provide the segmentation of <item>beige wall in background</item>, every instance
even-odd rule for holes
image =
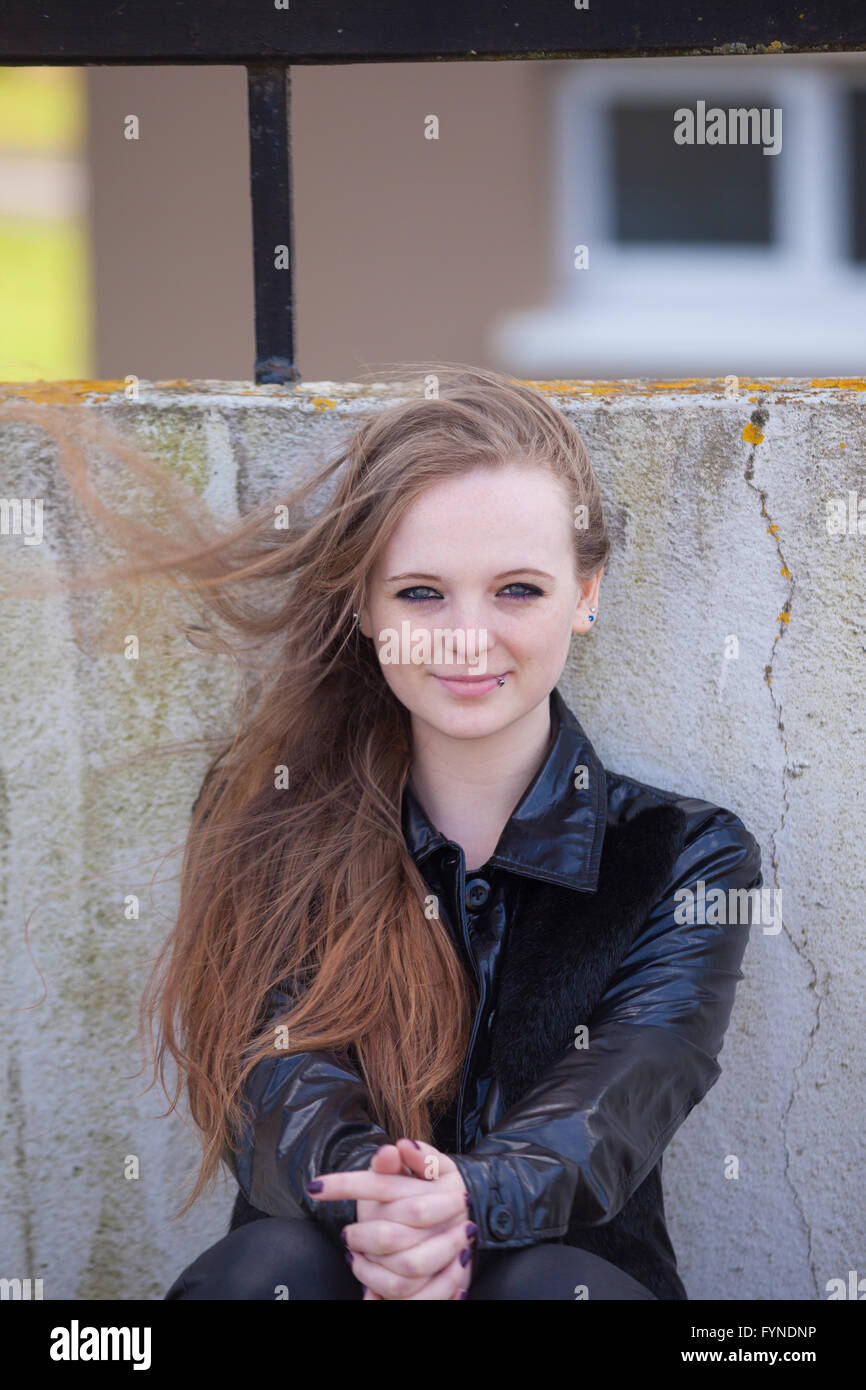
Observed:
[[[386,360],[443,357],[500,367],[485,348],[487,322],[505,308],[531,307],[545,297],[549,239],[548,95],[553,75],[548,65],[528,62],[452,62],[292,67],[297,359],[304,379],[352,379],[355,373]],[[87,69],[90,104],[89,150],[92,178],[92,243],[96,377],[252,379],[255,356],[246,71],[244,67],[104,66]],[[124,118],[131,113],[139,116],[141,139],[124,139]],[[424,117],[439,117],[440,140],[424,139]]]

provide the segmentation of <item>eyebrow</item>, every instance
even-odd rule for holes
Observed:
[[[408,572],[401,574],[390,576],[383,582],[389,583],[409,579],[415,579],[442,583],[441,576],[416,572]],[[546,572],[532,567],[518,567],[494,576],[494,580],[500,580],[516,574],[535,574],[553,582],[554,577]]]

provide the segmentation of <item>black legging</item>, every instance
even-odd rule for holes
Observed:
[[[169,1299],[270,1300],[288,1296],[289,1300],[362,1300],[362,1287],[348,1266],[342,1246],[336,1245],[313,1220],[269,1217],[241,1225],[198,1256],[175,1280],[165,1297]],[[476,1271],[468,1292],[468,1299],[499,1300],[574,1300],[577,1286],[585,1286],[589,1300],[655,1299],[655,1295],[625,1272],[593,1253],[558,1243],[546,1242],[514,1250],[478,1252]]]

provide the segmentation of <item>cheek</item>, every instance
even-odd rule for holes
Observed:
[[[543,659],[548,655],[552,656],[567,648],[571,637],[572,608],[559,603],[555,608],[551,608],[528,615],[523,622],[515,626],[508,639],[510,645],[516,654]]]
[[[378,641],[378,633],[386,631],[401,634],[400,619],[383,622],[381,626],[374,629],[374,648],[382,676],[397,697],[401,699],[415,688],[424,674],[424,668],[418,664],[400,659],[403,653],[403,645],[398,635],[396,643],[392,640],[390,644]]]

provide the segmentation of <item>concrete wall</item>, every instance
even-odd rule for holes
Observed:
[[[720,1080],[674,1138],[664,1163],[668,1223],[692,1299],[825,1299],[828,1280],[866,1272],[864,1161],[863,894],[866,535],[826,533],[826,500],[860,489],[866,530],[866,379],[847,382],[742,382],[735,397],[719,382],[546,383],[546,389],[581,428],[602,486],[616,547],[602,586],[598,626],[574,648],[561,688],[608,765],[653,783],[713,800],[738,812],[762,843],[765,886],[781,889],[784,923],[778,934],[752,931]],[[156,869],[161,855],[181,846],[206,759],[135,755],[219,727],[233,692],[226,666],[210,665],[183,640],[144,643],[137,663],[117,651],[88,655],[87,634],[99,638],[115,611],[101,598],[3,604],[0,674],[0,966],[3,1042],[0,1187],[0,1276],[43,1277],[45,1298],[160,1298],[181,1267],[226,1230],[233,1190],[228,1180],[177,1224],[169,1219],[198,1163],[195,1133],[144,1084],[134,1018],[147,967],[171,923],[179,855]],[[372,402],[356,387],[320,381],[288,391],[241,382],[143,383],[140,402],[127,402],[118,383],[0,388],[0,498],[44,497],[44,543],[0,535],[0,576],[68,572],[89,553],[89,541],[71,515],[54,444],[34,426],[4,418],[4,402],[85,398],[94,414],[136,435],[208,496],[227,518],[247,508],[344,434]],[[139,920],[124,918],[125,898],[140,896]],[[140,1178],[123,1176],[128,1155],[139,1157]]]

